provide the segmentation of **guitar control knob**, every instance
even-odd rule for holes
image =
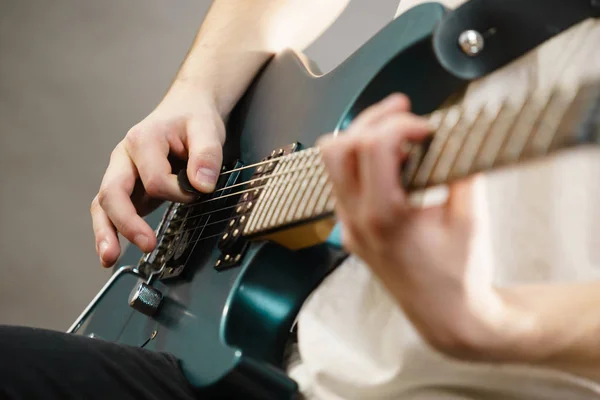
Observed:
[[[146,283],[140,283],[139,285],[131,297],[129,303],[132,308],[146,315],[151,316],[156,313],[162,302],[163,296],[161,292]]]

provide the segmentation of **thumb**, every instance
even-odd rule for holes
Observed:
[[[477,175],[469,178],[461,180],[451,184],[449,188],[449,194],[446,206],[446,216],[452,219],[458,218],[463,219],[465,218],[470,219],[474,212],[474,198],[476,186],[478,179]]]
[[[215,188],[222,164],[222,149],[224,138],[224,126],[222,120],[198,119],[188,121],[187,130],[188,156],[187,174],[191,184],[198,190],[205,193],[212,192]]]

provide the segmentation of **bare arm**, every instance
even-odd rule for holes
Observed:
[[[470,361],[524,364],[548,367],[600,378],[600,282],[558,285],[546,284],[513,288],[496,288],[476,277],[483,261],[473,255],[478,235],[474,222],[471,180],[451,184],[448,202],[440,206],[413,209],[408,201],[396,171],[406,156],[403,146],[404,141],[422,139],[428,130],[427,123],[410,114],[408,98],[392,96],[362,112],[348,129],[347,134],[320,139],[321,154],[328,171],[336,198],[336,212],[343,225],[342,236],[345,247],[365,261],[400,306],[422,336],[432,347],[449,356]]]
[[[516,357],[516,361],[523,361],[552,367],[574,369],[586,374],[591,373],[600,377],[600,281],[589,283],[555,284],[534,285],[499,290],[499,294],[511,312],[523,315],[532,322],[526,329],[518,329],[522,332],[517,337],[521,351]]]
[[[285,47],[301,50],[311,43],[332,23],[350,0],[215,0],[212,5],[185,60],[166,95],[154,110],[143,120],[135,125],[113,151],[98,194],[92,202],[91,210],[97,252],[104,267],[113,266],[120,254],[117,231],[145,252],[151,251],[156,243],[156,237],[150,226],[141,217],[160,204],[155,200],[189,201],[191,196],[180,189],[167,157],[171,154],[187,161],[187,171],[190,182],[200,191],[209,192],[213,190],[222,161],[222,146],[225,140],[224,120],[259,69],[272,54]],[[143,185],[135,185],[139,180]]]
[[[303,50],[325,31],[344,9],[350,0],[219,0],[215,0],[211,7],[188,55],[178,74],[179,80],[192,80],[205,87],[212,93],[223,116],[227,115],[263,63],[273,54],[285,48]]]

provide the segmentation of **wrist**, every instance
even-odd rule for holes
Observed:
[[[214,110],[224,121],[229,111],[225,110],[219,103],[215,87],[211,83],[200,77],[190,76],[177,76],[162,99],[161,103],[176,103],[180,109],[186,109],[189,107],[189,111],[210,110]]]

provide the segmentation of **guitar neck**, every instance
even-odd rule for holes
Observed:
[[[427,142],[409,145],[407,161],[402,171],[402,181],[407,191],[411,192],[449,183],[474,174],[524,162],[549,155],[574,146],[600,142],[600,102],[598,84],[581,86],[578,91],[556,90],[545,93],[532,91],[520,102],[507,100],[494,111],[484,106],[477,110],[468,112],[462,105],[455,103],[442,108],[429,116],[435,132]],[[244,229],[244,236],[281,236],[281,232],[295,227],[294,235],[308,235],[297,227],[310,227],[310,234],[320,229],[316,221],[329,220],[333,215],[335,200],[329,180],[317,148],[311,148],[281,158],[271,173],[265,177],[261,188]],[[302,243],[307,244],[302,238],[295,238]],[[318,240],[324,239],[320,233]]]

